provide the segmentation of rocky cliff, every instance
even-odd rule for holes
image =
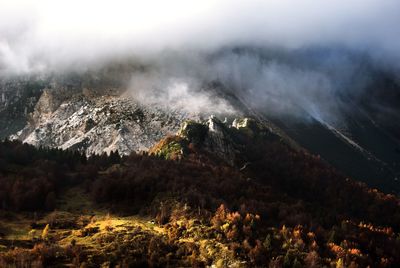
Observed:
[[[38,101],[33,112],[29,116],[28,124],[20,131],[12,137],[37,146],[47,146],[65,149],[73,149],[86,152],[87,155],[92,154],[110,153],[112,151],[117,151],[121,154],[128,154],[133,151],[146,150],[166,135],[174,133],[178,130],[182,121],[190,117],[194,118],[194,116],[171,110],[167,111],[160,108],[142,106],[130,97],[122,95],[118,96],[103,95],[89,97],[83,94],[75,94],[71,95],[63,92],[46,89]]]

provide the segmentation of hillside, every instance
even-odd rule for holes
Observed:
[[[4,266],[15,264],[21,266],[83,265],[87,267],[112,266],[216,266],[252,267],[256,266],[283,267],[367,267],[395,267],[400,264],[399,255],[400,207],[398,198],[369,188],[365,185],[343,176],[319,158],[287,145],[278,136],[249,119],[235,122],[236,127],[228,127],[215,118],[204,124],[186,122],[176,136],[169,136],[149,151],[153,154],[131,154],[122,158],[117,154],[86,157],[82,153],[50,149],[37,149],[30,145],[7,141],[0,144],[0,182],[3,186],[0,195],[2,206],[0,263]],[[218,127],[231,142],[225,144],[216,131]],[[223,144],[232,146],[234,154],[224,154]]]

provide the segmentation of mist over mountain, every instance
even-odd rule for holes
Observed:
[[[146,71],[133,73],[131,87],[136,94],[148,100],[159,97],[165,99],[164,92],[173,97],[175,91],[184,91],[183,96],[194,93],[199,105],[207,107],[209,103],[208,96],[199,97],[199,91],[205,84],[217,81],[255,107],[272,113],[293,115],[305,119],[310,115],[318,120],[334,122],[341,118],[342,95],[358,96],[370,85],[375,68],[390,73],[398,81],[399,39],[396,29],[399,6],[395,1],[358,1],[334,3],[316,3],[312,1],[302,1],[296,4],[302,8],[295,9],[289,1],[204,1],[195,4],[177,0],[166,3],[131,1],[118,1],[112,5],[103,1],[68,2],[54,3],[50,1],[16,1],[2,3],[0,27],[0,72],[3,77],[14,74],[26,74],[64,72],[84,72],[112,61],[131,61],[147,66]],[[186,99],[185,101],[172,100],[173,103],[188,103],[191,108],[198,105]],[[233,109],[220,101],[218,107],[228,112]]]
[[[166,100],[164,95],[174,95],[174,89],[170,84],[185,84],[189,92],[196,94],[206,94],[204,88],[207,84],[218,82],[224,87],[225,91],[235,95],[255,109],[272,115],[293,117],[306,120],[312,118],[318,120],[334,123],[340,121],[344,121],[341,112],[344,107],[350,108],[345,97],[361,98],[373,84],[377,72],[383,72],[390,77],[397,83],[397,74],[383,69],[384,67],[372,60],[369,54],[359,52],[341,48],[329,47],[314,47],[292,50],[273,48],[237,47],[226,47],[212,53],[197,53],[165,52],[157,56],[157,61],[150,64],[144,70],[134,74],[130,88],[134,93],[148,100],[160,98],[159,102]],[[228,111],[227,106],[220,109]],[[379,107],[379,99],[375,105]]]

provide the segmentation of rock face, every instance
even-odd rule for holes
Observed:
[[[234,164],[235,156],[237,150],[234,147],[235,142],[233,140],[229,131],[229,127],[232,127],[228,123],[224,123],[220,121],[216,116],[211,115],[208,120],[202,123],[193,121],[187,121],[182,124],[182,126],[176,136],[186,139],[188,144],[189,142],[201,147],[201,148],[214,154],[228,163],[232,165]]]
[[[163,139],[149,150],[150,153],[169,159],[175,159],[185,157],[186,153],[190,153],[192,150],[190,144],[204,152],[207,152],[215,156],[232,166],[246,162],[246,157],[243,153],[247,142],[252,141],[256,142],[265,139],[272,141],[281,138],[268,128],[262,125],[260,121],[250,118],[235,119],[232,124],[225,121],[223,122],[214,116],[210,116],[208,119],[202,122],[190,120],[183,123],[180,129],[175,136],[170,136]]]
[[[12,137],[37,146],[47,146],[65,149],[73,149],[86,152],[87,155],[92,154],[110,153],[112,151],[117,151],[122,154],[128,154],[133,151],[146,150],[166,135],[174,133],[178,130],[181,122],[191,116],[174,111],[167,111],[152,107],[145,107],[135,102],[132,98],[125,96],[96,96],[88,97],[82,94],[68,95],[58,91],[44,90],[42,95],[29,119],[28,125]]]
[[[204,145],[207,150],[214,153],[219,157],[223,159],[232,165],[234,164],[235,156],[234,141],[230,137],[229,133],[226,131],[227,127],[220,120],[213,116],[211,116],[205,124],[208,128],[208,132],[204,141]]]
[[[15,133],[26,125],[27,121],[27,114],[32,112],[36,103],[40,96],[43,88],[43,81],[37,78],[33,79],[28,77],[20,77],[16,78],[0,79],[0,139],[6,138],[10,135]]]

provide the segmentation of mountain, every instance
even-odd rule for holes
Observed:
[[[204,81],[183,80],[179,77],[164,79],[157,66],[127,63],[114,63],[90,70],[2,78],[0,92],[0,119],[2,124],[0,150],[0,266],[35,267],[61,266],[158,267],[173,266],[260,267],[397,267],[400,263],[399,257],[400,205],[399,165],[398,82],[394,74],[362,65],[362,77],[371,76],[374,80],[356,91],[342,91],[327,87],[318,69],[328,73],[332,71],[321,59],[337,52],[316,51],[301,51],[293,55],[276,53],[279,64],[270,66],[272,54],[250,49],[235,49],[229,53],[221,52],[210,56],[210,70],[221,58],[248,61],[268,62],[265,77],[272,85],[245,80],[233,83],[237,77],[210,74]],[[300,96],[281,73],[292,75],[307,96]],[[333,90],[328,94],[304,88],[311,81]],[[302,70],[300,77],[307,76],[305,85],[288,66],[303,66],[305,57],[309,61]],[[353,79],[343,81],[341,73],[339,86],[353,86]],[[314,95],[325,102],[315,103]],[[282,92],[281,83],[290,89]]]
[[[1,131],[1,136],[20,140],[38,146],[45,146],[82,151],[88,155],[116,151],[123,155],[127,155],[133,151],[147,150],[165,136],[174,134],[185,120],[201,122],[217,112],[220,119],[226,118],[231,124],[235,118],[251,117],[269,128],[287,143],[298,149],[304,149],[318,155],[345,174],[365,182],[372,187],[391,193],[398,193],[400,189],[399,175],[400,149],[398,136],[396,91],[398,87],[397,80],[387,72],[377,71],[370,67],[361,67],[375,79],[361,95],[342,94],[337,102],[335,113],[340,115],[339,120],[326,120],[300,107],[295,114],[276,114],[261,109],[247,92],[232,91],[221,81],[212,81],[203,85],[199,97],[205,94],[212,100],[224,100],[235,112],[221,113],[214,109],[207,111],[191,111],[164,104],[159,100],[155,103],[147,102],[126,91],[132,72],[145,70],[151,67],[137,64],[118,64],[112,63],[105,67],[80,73],[60,74],[52,74],[45,76],[19,77],[4,79],[2,83],[1,119],[5,127]],[[264,55],[258,51],[237,50],[235,55],[256,54],[269,59],[270,55]],[[291,64],[300,64],[305,56],[291,55]],[[311,53],[307,51],[303,53],[312,60],[316,52]],[[287,55],[282,57],[284,62],[289,60]],[[382,113],[381,105],[387,107]],[[218,54],[214,58],[224,57]]]

